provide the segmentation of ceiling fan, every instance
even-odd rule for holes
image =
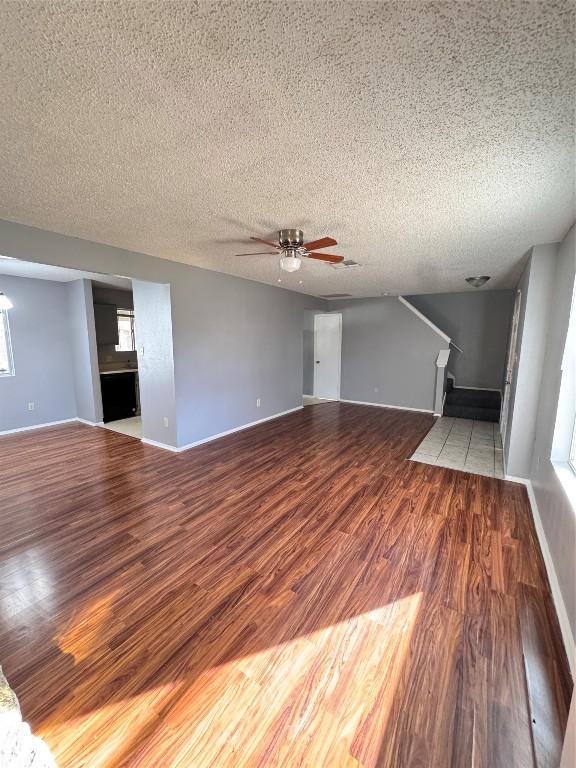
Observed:
[[[281,229],[278,233],[278,244],[258,237],[249,238],[257,242],[261,242],[276,249],[274,251],[238,254],[236,256],[269,255],[280,255],[280,268],[288,272],[294,272],[300,269],[303,257],[324,261],[330,263],[339,263],[345,260],[343,256],[319,253],[313,251],[337,245],[337,240],[327,237],[305,243],[302,230],[296,229]]]

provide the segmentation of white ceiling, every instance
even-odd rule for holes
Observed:
[[[492,274],[491,288],[514,286],[523,256],[533,244],[561,240],[574,219],[573,4],[565,1],[395,2],[341,1],[123,2],[50,2],[0,4],[0,217],[274,284],[280,276],[275,256],[234,257],[236,253],[254,250],[248,235],[270,236],[278,227],[301,227],[307,239],[331,234],[340,244],[329,250],[360,262],[364,268],[346,271],[307,261],[300,273],[282,276],[284,286],[314,294],[345,292],[357,296],[463,290],[465,275]]]
[[[1,289],[1,276],[5,275],[61,282],[68,282],[83,278],[91,280],[99,285],[131,290],[131,280],[118,276],[112,276],[43,264],[27,262],[3,256],[0,256],[0,291]]]

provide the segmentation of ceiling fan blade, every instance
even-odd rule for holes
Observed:
[[[279,250],[280,246],[276,243],[262,239],[263,238],[253,237],[249,237],[254,241],[261,242],[267,245],[275,248]]]
[[[264,255],[277,255],[277,254],[276,250],[275,252],[259,252],[249,253],[235,254],[235,256],[243,256]]]
[[[304,247],[310,250],[318,249],[337,245],[337,241],[334,239],[329,237],[325,237],[318,240],[312,241],[304,244]]]
[[[305,255],[308,256],[306,257],[333,263],[339,263],[344,261],[344,257],[335,255],[316,253],[309,253]]]

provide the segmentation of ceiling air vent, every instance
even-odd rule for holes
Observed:
[[[351,259],[346,259],[342,261],[343,262],[330,264],[331,267],[335,269],[345,269],[358,268],[362,266],[362,265],[355,261]]]
[[[352,296],[351,294],[339,293],[334,293],[332,294],[320,295],[319,298],[328,299],[336,299],[351,298]]]

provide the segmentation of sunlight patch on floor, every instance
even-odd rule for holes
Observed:
[[[74,715],[75,704],[73,696],[63,702],[52,716],[37,729],[37,734],[49,745],[58,765],[70,768],[109,768],[126,764],[120,758],[125,756],[125,746],[131,744],[133,736],[160,725],[158,711],[165,702],[171,700],[183,685],[179,682],[151,688],[140,694],[131,696],[125,700],[121,698],[79,715]],[[153,760],[146,765],[156,765]]]
[[[205,767],[216,765],[252,766],[268,755],[267,765],[299,764],[306,760],[315,765],[375,765],[423,595],[415,594],[345,621],[206,670],[189,682],[185,678],[109,704],[104,703],[95,711],[79,717],[69,717],[75,706],[72,698],[39,731],[64,765],[68,749],[74,744],[74,755],[91,754],[91,766],[116,766],[133,759],[138,764]],[[285,716],[278,722],[278,698],[282,699]],[[130,744],[138,745],[135,755],[129,755]]]
[[[122,590],[116,589],[104,596],[93,601],[90,605],[80,612],[72,616],[67,625],[55,638],[59,648],[64,653],[72,656],[76,664],[89,657],[102,641],[101,636],[111,616],[114,605]]]

